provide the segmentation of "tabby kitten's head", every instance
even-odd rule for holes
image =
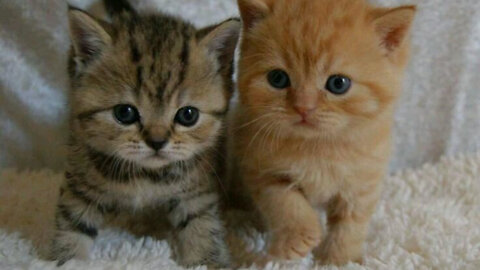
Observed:
[[[306,137],[333,136],[337,137],[348,133],[353,134],[382,117],[390,118],[393,104],[401,88],[400,83],[408,57],[408,32],[415,13],[415,6],[406,6],[393,9],[373,7],[363,0],[238,0],[244,25],[244,29],[239,66],[239,83],[240,99],[250,117],[262,119],[264,129],[276,130],[279,135]]]
[[[222,128],[223,118],[227,110],[231,91],[232,60],[241,25],[239,21],[231,20],[199,31],[190,24],[173,17],[164,15],[140,15],[128,6],[116,11],[110,23],[96,19],[81,10],[69,9],[70,30],[73,47],[70,68],[70,74],[72,83],[71,100],[71,117],[72,135],[76,141],[89,149],[120,158],[148,168],[158,168],[175,161],[185,160],[197,155],[214,145]]]

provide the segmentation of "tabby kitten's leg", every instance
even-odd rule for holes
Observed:
[[[319,248],[314,251],[315,257],[323,264],[328,265],[332,264],[337,265],[344,265],[351,261],[359,263],[363,263],[364,244],[367,234],[369,221],[373,213],[378,199],[377,193],[374,188],[371,192],[355,198],[355,202],[348,202],[340,196],[338,196],[330,202],[327,209],[328,221],[328,234]]]
[[[278,182],[272,183],[268,186],[263,186],[252,192],[252,196],[267,224],[272,235],[269,252],[274,257],[287,260],[303,258],[315,247],[320,243],[321,237],[321,227],[319,222],[317,213],[299,190],[292,188],[286,183]]]
[[[227,267],[229,263],[229,254],[224,240],[225,232],[223,224],[218,214],[219,201],[218,194],[214,191],[206,191],[193,194],[188,194],[181,199],[172,199],[169,204],[169,219],[174,229],[174,236],[171,243],[176,261],[183,266],[189,266],[206,265],[216,267]]]
[[[55,216],[55,233],[50,252],[50,259],[58,261],[58,266],[73,258],[87,259],[94,240],[97,235],[97,230],[103,221],[103,217],[97,207],[86,202],[85,199],[79,198],[79,195],[68,188],[62,188]]]

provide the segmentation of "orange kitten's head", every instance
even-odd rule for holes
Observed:
[[[240,99],[248,115],[253,118],[261,117],[263,123],[271,122],[283,135],[309,137],[338,135],[342,132],[351,133],[381,118],[391,117],[392,106],[400,91],[403,72],[408,59],[408,34],[415,12],[415,6],[407,6],[394,9],[375,8],[362,0],[238,0],[244,25],[244,29],[239,68],[239,83]]]

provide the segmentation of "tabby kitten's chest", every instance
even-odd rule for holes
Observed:
[[[199,187],[197,179],[190,173],[186,173],[182,177],[173,181],[166,181],[166,183],[162,183],[162,179],[155,181],[147,177],[140,177],[133,179],[125,183],[112,182],[111,179],[103,179],[105,182],[107,187],[106,192],[112,199],[112,203],[122,206],[123,209],[127,209],[133,211],[147,207],[154,207],[160,204],[164,204],[170,200],[183,196],[188,190],[194,190]]]
[[[164,203],[176,194],[180,193],[182,189],[181,186],[176,185],[162,186],[152,183],[146,179],[137,179],[129,184],[118,184],[110,185],[110,191],[112,195],[117,197],[117,203],[128,209],[133,210],[149,207]]]

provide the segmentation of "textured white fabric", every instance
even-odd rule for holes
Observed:
[[[392,165],[394,169],[419,166],[425,162],[434,160],[443,155],[480,149],[480,75],[480,0],[423,0],[418,2],[419,11],[413,32],[414,36],[413,57],[403,96],[396,119],[396,150]],[[42,167],[61,168],[63,163],[65,130],[67,81],[65,67],[69,41],[66,29],[66,3],[62,0],[0,0],[0,167],[22,167],[37,168]],[[160,9],[185,17],[202,26],[237,14],[236,0],[137,0],[132,0],[142,9],[151,10]],[[83,8],[89,7],[95,0],[70,0],[71,4]],[[388,5],[405,4],[405,0],[375,0],[380,3]]]
[[[425,166],[420,169],[404,171],[386,179],[383,197],[373,218],[367,243],[367,252],[364,265],[351,264],[341,269],[399,269],[451,269],[474,270],[480,269],[480,182],[480,154],[452,159],[442,159],[439,164]],[[55,263],[41,260],[37,254],[45,254],[53,226],[53,214],[58,186],[63,176],[47,170],[21,173],[13,170],[0,171],[0,269],[55,269]],[[165,241],[157,241],[150,238],[136,239],[124,232],[102,230],[88,261],[71,260],[61,269],[179,269],[170,258],[170,249]],[[252,230],[235,230],[238,235],[244,235],[244,241],[250,249],[260,250],[265,242]],[[313,267],[311,257],[302,261],[280,264],[271,262],[265,269],[308,269]],[[239,242],[234,249],[238,252],[242,246]]]

